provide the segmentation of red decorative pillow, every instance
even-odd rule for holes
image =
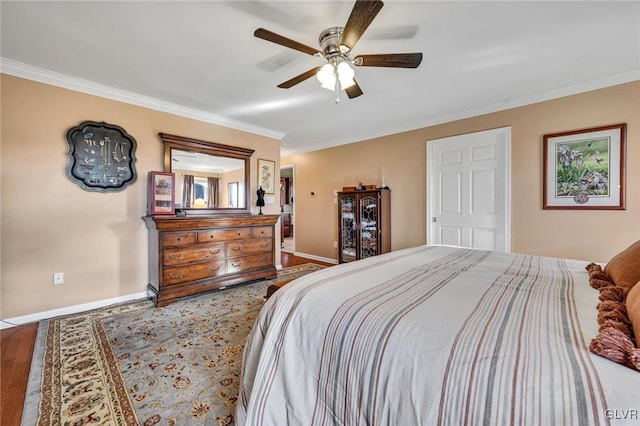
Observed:
[[[639,240],[612,258],[606,265],[604,271],[616,285],[630,290],[634,285],[640,281],[640,240]]]

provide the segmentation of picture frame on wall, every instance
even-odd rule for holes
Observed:
[[[544,166],[543,177],[543,209],[612,210],[625,210],[626,123],[565,132],[543,135],[543,162]]]
[[[275,194],[275,162],[270,160],[262,159],[258,159],[258,187],[262,187],[266,194]]]
[[[107,193],[121,191],[136,181],[137,175],[135,164],[136,160],[135,153],[137,144],[135,139],[129,134],[122,127],[104,122],[85,121],[67,130],[66,139],[68,145],[66,174],[69,179],[85,190]]]
[[[171,215],[175,214],[175,173],[161,172],[150,171],[149,176],[148,203],[148,214],[153,215]]]

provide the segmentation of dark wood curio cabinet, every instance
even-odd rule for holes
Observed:
[[[347,192],[338,192],[338,247],[339,251],[338,259],[340,263],[348,262],[374,256],[391,251],[390,189],[376,189],[374,190]]]

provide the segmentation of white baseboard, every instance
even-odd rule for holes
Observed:
[[[26,324],[50,318],[78,313],[95,309],[101,308],[115,304],[134,300],[147,298],[147,292],[141,292],[128,295],[81,304],[28,315],[0,320],[0,329],[10,328],[14,326]]]
[[[147,298],[147,292],[142,292],[124,296],[101,300],[93,302],[56,309],[18,317],[4,319],[0,320],[0,330],[3,329],[39,321],[60,316],[68,315],[105,307],[111,305],[128,301]],[[316,260],[337,265],[337,260],[299,252],[293,252],[295,256],[306,258],[312,260]],[[276,265],[277,270],[283,269],[282,264]]]
[[[318,256],[299,252],[292,253],[296,256],[305,258],[313,260],[316,260],[328,263],[334,264],[338,264],[338,261],[335,259],[323,257]]]

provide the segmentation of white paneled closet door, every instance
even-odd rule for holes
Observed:
[[[510,245],[510,127],[427,141],[427,242],[431,244],[442,244],[509,252]]]

